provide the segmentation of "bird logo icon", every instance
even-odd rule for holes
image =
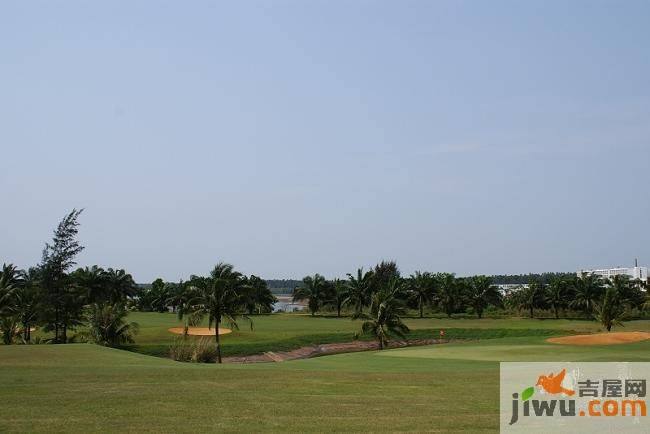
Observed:
[[[558,394],[562,393],[568,396],[571,396],[575,394],[575,391],[562,387],[562,383],[565,377],[566,373],[566,369],[564,369],[556,375],[552,373],[547,376],[543,375],[539,376],[538,380],[536,385],[542,387],[547,393],[552,394]]]

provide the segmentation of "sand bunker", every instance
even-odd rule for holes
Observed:
[[[606,333],[583,335],[578,335],[559,337],[555,337],[547,339],[547,342],[558,344],[571,345],[611,345],[637,342],[650,339],[650,333],[644,332],[614,332],[612,333]]]
[[[214,336],[215,332],[214,328],[200,327],[188,327],[188,335],[197,336]],[[182,335],[184,332],[184,327],[174,327],[167,330],[172,333]],[[219,335],[227,334],[232,332],[232,330],[228,328],[219,328]]]

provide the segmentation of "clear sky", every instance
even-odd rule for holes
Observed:
[[[243,272],[268,278],[299,277],[317,272],[332,278],[385,259],[395,259],[406,274],[418,269],[455,272],[461,275],[575,270],[582,267],[650,262],[650,2],[646,1],[279,1],[128,1],[0,2],[0,260],[26,267],[36,263],[57,222],[73,207],[84,208],[80,238],[86,247],[78,263],[126,268],[141,283],[157,277],[173,280],[206,273],[219,260],[230,262]]]

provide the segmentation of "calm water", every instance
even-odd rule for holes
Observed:
[[[304,305],[299,304],[292,301],[291,297],[279,296],[277,302],[273,306],[273,311],[276,312],[281,311],[288,312],[299,311],[304,309]]]

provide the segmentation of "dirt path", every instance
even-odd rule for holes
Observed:
[[[650,339],[650,333],[644,332],[612,332],[610,333],[605,333],[582,335],[576,335],[560,337],[556,337],[547,339],[547,342],[558,344],[571,345],[611,345],[637,342]]]
[[[325,355],[373,350],[379,349],[379,342],[371,341],[355,341],[353,342],[324,344],[302,347],[294,350],[283,352],[264,352],[266,353],[239,357],[224,357],[223,363],[249,363],[272,362],[279,362],[298,359],[303,359]],[[388,348],[398,348],[402,347],[440,344],[449,342],[448,340],[432,339],[416,339],[414,340],[407,340],[393,341],[389,343]]]

